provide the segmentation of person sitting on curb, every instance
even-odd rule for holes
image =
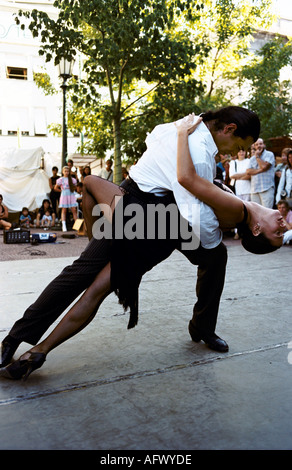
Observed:
[[[277,207],[279,211],[283,218],[286,227],[284,232],[283,239],[283,245],[285,244],[289,245],[291,243],[292,239],[292,211],[289,206],[288,202],[285,200],[281,200],[277,203]]]
[[[7,220],[8,218],[8,209],[3,203],[3,197],[0,193],[0,228],[7,230],[11,228],[12,226],[12,224]]]

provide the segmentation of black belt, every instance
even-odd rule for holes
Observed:
[[[145,202],[155,202],[157,203],[160,199],[163,204],[174,202],[175,202],[174,198],[173,193],[172,191],[167,191],[167,194],[162,196],[157,196],[153,193],[147,192],[142,191],[138,186],[136,182],[130,177],[127,177],[121,184],[120,186],[128,192]]]

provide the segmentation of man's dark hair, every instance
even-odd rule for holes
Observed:
[[[270,241],[269,241],[262,232],[258,236],[253,235],[251,230],[246,223],[236,225],[241,234],[242,240],[241,242],[243,247],[248,251],[254,254],[264,254],[272,252],[277,250],[281,246],[276,246],[272,245]]]
[[[259,138],[260,130],[260,121],[256,113],[248,109],[236,106],[228,106],[218,110],[210,111],[200,114],[204,122],[215,120],[214,126],[215,130],[221,130],[227,124],[234,123],[237,125],[237,129],[235,130],[234,135],[240,137],[244,139],[250,136],[253,138],[254,142]]]

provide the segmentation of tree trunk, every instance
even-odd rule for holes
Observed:
[[[114,180],[113,178],[114,183],[119,184],[121,183],[122,179],[122,175],[121,154],[121,140],[120,131],[121,125],[120,118],[115,118],[113,121],[114,143]]]

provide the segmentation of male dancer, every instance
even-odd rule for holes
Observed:
[[[91,285],[96,275],[103,269],[110,259],[110,240],[96,240],[93,236],[83,253],[72,265],[66,267],[45,289],[36,301],[25,312],[22,318],[16,322],[2,343],[2,368],[9,363],[21,341],[35,345],[47,329],[82,292]],[[198,249],[192,251],[181,250],[191,263],[198,265],[198,273],[196,290],[197,300],[193,312],[193,317],[189,324],[189,333],[195,342],[202,340],[212,349],[221,352],[229,351],[227,343],[215,334],[219,304],[224,284],[227,255],[227,251],[222,241],[222,235],[213,211],[201,202],[201,243]],[[215,176],[215,156],[218,152],[225,153],[237,153],[239,148],[247,149],[258,138],[260,127],[258,117],[251,111],[237,107],[228,107],[214,112],[209,112],[202,115],[203,121],[192,135],[190,141],[190,151],[198,174],[211,182]],[[130,173],[131,177],[142,191],[156,193],[172,190],[179,208],[187,197],[195,198],[178,185],[176,173],[176,145],[168,137],[176,135],[176,129],[167,124],[156,127],[148,139],[148,149]],[[84,184],[84,204],[87,198],[93,200],[92,177],[86,177]],[[120,191],[117,186],[117,196]]]

